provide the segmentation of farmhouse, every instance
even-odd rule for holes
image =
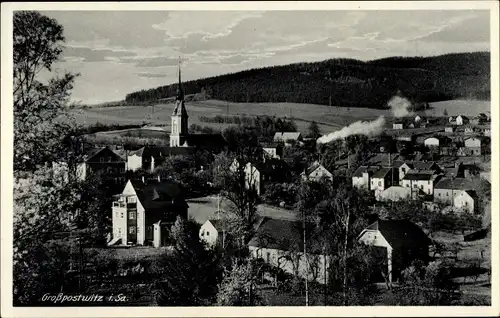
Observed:
[[[456,129],[454,126],[446,126],[445,128],[445,132],[448,133],[454,133]]]
[[[261,142],[260,144],[263,150],[264,154],[264,159],[269,158],[274,158],[279,159],[282,157],[283,153],[283,148],[281,143],[277,142]]]
[[[96,173],[100,172],[105,173],[105,175],[116,183],[124,182],[124,175],[126,167],[126,160],[107,146],[108,147],[94,148],[88,151],[84,156],[82,162],[78,164],[76,171],[77,177],[82,180],[84,180],[92,173]]]
[[[402,122],[395,122],[397,123],[393,123],[393,129],[403,129],[404,127],[403,128],[404,123]]]
[[[387,276],[389,281],[392,282],[393,278],[399,278],[399,273],[408,266],[415,260],[421,260],[425,262],[429,260],[429,245],[432,243],[425,233],[415,224],[407,220],[378,220],[363,230],[358,237],[358,242],[368,245],[381,248],[387,259]]]
[[[471,207],[471,201],[468,197],[472,198],[472,200],[475,200],[474,193],[468,191],[475,191],[474,186],[472,182],[467,179],[463,178],[444,178],[437,183],[434,188],[434,201],[438,203],[443,203],[455,206],[455,207],[460,208],[463,206],[467,206]],[[456,201],[457,196],[463,197],[457,200]],[[472,202],[472,209],[474,209],[474,206]],[[462,193],[464,192],[469,192],[466,194]],[[467,205],[463,203],[467,201]]]
[[[122,193],[113,197],[112,212],[112,218],[113,238],[109,245],[152,245],[156,247],[168,245],[170,229],[178,216],[187,218],[188,212],[188,205],[185,200],[178,184],[170,182],[164,182],[140,180],[128,180]]]
[[[387,188],[398,183],[399,180],[398,171],[397,169],[388,167],[384,167],[377,170],[373,175],[370,181],[370,190],[375,192],[376,198],[383,191]]]
[[[352,183],[353,187],[355,187],[359,189],[363,188],[368,189],[370,188],[370,180],[373,175],[379,168],[380,167],[374,166],[360,166],[354,173],[352,177]]]
[[[200,240],[206,243],[208,247],[213,248],[220,244],[223,248],[228,235],[225,229],[225,224],[223,224],[223,221],[216,219],[210,219],[201,225],[199,232],[199,236]]]
[[[485,141],[483,138],[475,137],[469,137],[464,140],[464,144],[467,152],[469,155],[478,156],[483,154],[484,152]]]
[[[259,222],[254,235],[250,240],[248,244],[251,255],[255,258],[264,260],[266,263],[281,269],[288,273],[297,275],[308,280],[323,283],[328,279],[328,272],[325,268],[329,262],[329,257],[323,254],[321,246],[315,241],[311,240],[306,235],[307,251],[307,260],[304,254],[304,230],[302,221],[296,221],[264,217]],[[310,230],[305,233],[312,233],[313,224],[307,223],[306,226]],[[306,270],[309,264],[309,270]]]
[[[435,172],[431,170],[410,170],[405,176],[402,181],[402,186],[411,190],[415,197],[417,193],[421,193],[429,196],[433,194],[433,186],[435,177]]]
[[[294,143],[301,143],[303,139],[303,138],[300,132],[276,132],[273,138],[274,143],[275,142],[281,142],[285,144],[285,146],[290,146]]]
[[[301,176],[303,181],[310,180],[318,181],[323,178],[326,178],[332,180],[333,176],[334,175],[330,172],[322,165],[317,161],[316,161],[308,167],[305,171],[301,173]]]

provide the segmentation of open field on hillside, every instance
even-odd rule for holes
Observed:
[[[317,121],[323,134],[327,133],[359,120],[370,120],[382,115],[389,115],[389,111],[364,108],[332,107],[312,104],[280,103],[231,103],[211,100],[205,101],[187,102],[186,106],[189,117],[189,124],[197,124],[203,126],[208,126],[219,129],[223,129],[229,126],[228,124],[206,123],[199,120],[199,116],[208,116],[223,115],[238,116],[242,115],[251,116],[264,116],[262,115],[293,118],[301,132],[306,132],[310,121]],[[169,131],[170,119],[174,103],[151,106],[122,106],[73,110],[78,122],[85,125],[95,124],[96,122],[122,124],[140,124],[146,121],[153,124],[166,125]]]
[[[431,108],[425,111],[426,115],[431,116],[442,116],[445,109],[446,109],[449,116],[456,116],[461,114],[468,116],[476,116],[480,113],[485,113],[491,109],[491,101],[471,100],[448,100],[450,101],[445,101],[430,103]]]

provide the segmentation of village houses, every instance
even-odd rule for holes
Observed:
[[[317,161],[315,161],[303,172],[301,173],[301,177],[303,181],[309,180],[318,181],[322,179],[322,178],[326,178],[332,180],[333,176],[333,174],[327,170],[324,166]]]
[[[370,181],[370,190],[375,192],[375,197],[381,196],[380,195],[383,191],[389,187],[399,182],[398,170],[394,168],[390,167],[383,167],[375,171]]]
[[[274,142],[280,142],[284,143],[285,146],[291,146],[296,143],[302,143],[303,139],[302,134],[299,132],[276,132],[273,139]]]
[[[245,181],[245,185],[247,189],[253,188],[256,192],[259,196],[262,189],[261,190],[262,183],[261,185],[262,178],[261,173],[254,163],[249,162],[244,166]],[[239,164],[236,158],[230,166],[230,171],[234,173],[238,172]]]
[[[370,189],[371,179],[373,175],[379,168],[378,166],[360,166],[354,173],[352,177],[352,183],[353,187],[360,189]]]
[[[475,192],[473,183],[465,178],[444,178],[435,185],[434,202],[439,203],[443,203],[458,209],[467,211],[471,213],[475,211],[477,196]]]

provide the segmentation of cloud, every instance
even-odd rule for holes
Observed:
[[[133,52],[129,51],[123,51],[107,49],[94,49],[87,47],[79,47],[67,46],[64,50],[62,56],[65,61],[72,60],[78,60],[84,62],[104,62],[111,61],[116,58],[127,57],[137,55]]]
[[[144,78],[163,78],[167,76],[166,74],[154,73],[137,73],[138,76]]]
[[[153,68],[169,66],[176,66],[179,62],[179,58],[174,58],[166,57],[157,56],[153,57],[146,57],[120,58],[117,62],[122,63],[134,64],[136,67]]]

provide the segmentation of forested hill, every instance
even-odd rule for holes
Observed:
[[[332,59],[319,62],[293,64],[255,69],[186,82],[182,85],[186,94],[200,93],[207,98],[237,102],[291,102],[356,107],[384,108],[389,98],[399,91],[405,96],[417,102],[430,102],[457,98],[490,99],[490,52],[478,52],[476,53],[460,53],[429,57],[392,57],[367,62],[351,59]],[[152,103],[175,95],[177,84],[136,92],[126,95],[126,102],[130,104]]]

